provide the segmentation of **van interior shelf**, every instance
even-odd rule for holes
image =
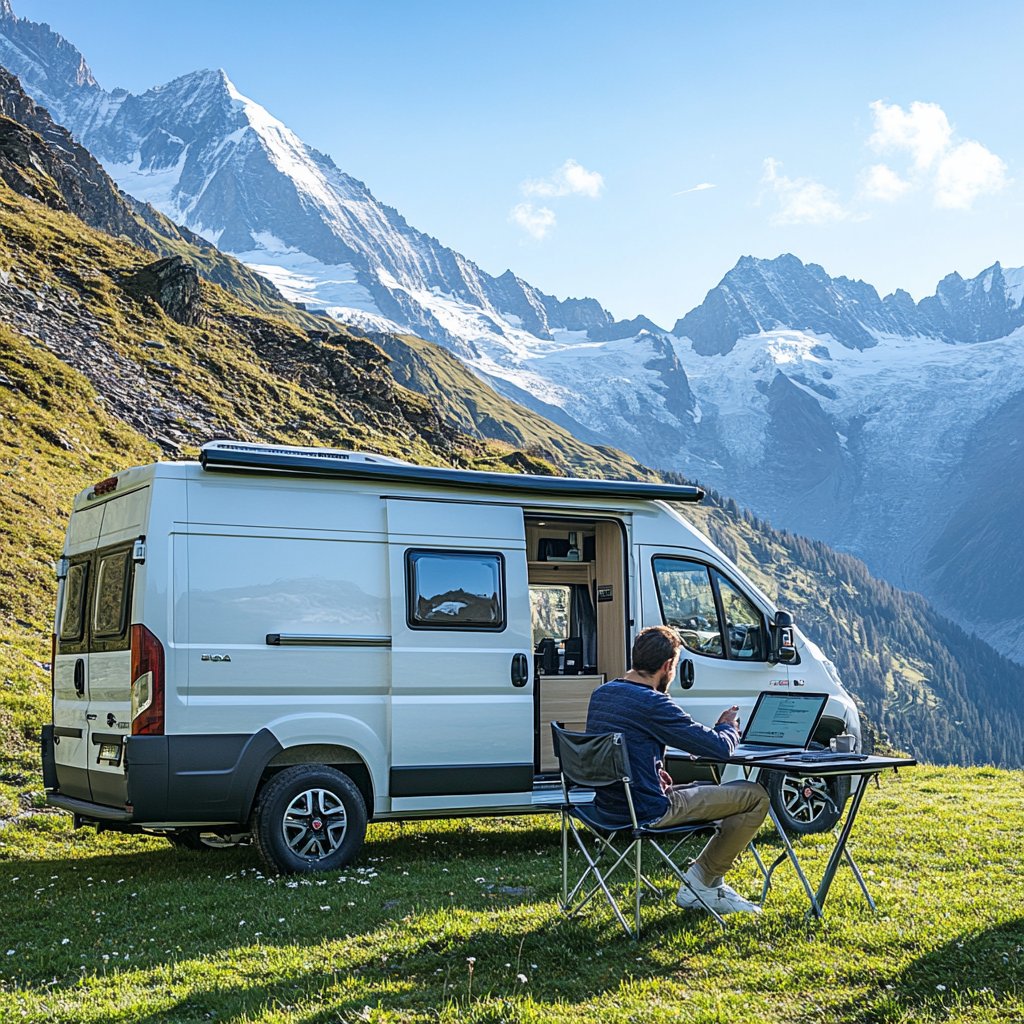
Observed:
[[[700,487],[636,481],[601,480],[484,472],[420,466],[389,458],[333,449],[262,445],[235,441],[213,441],[201,446],[199,460],[204,470],[251,470],[430,485],[467,491],[482,490],[611,499],[665,500],[683,502],[700,502],[706,493]]]

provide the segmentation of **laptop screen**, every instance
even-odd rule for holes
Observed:
[[[753,744],[800,748],[806,748],[828,700],[828,694],[790,694],[762,692],[759,696],[740,742]]]

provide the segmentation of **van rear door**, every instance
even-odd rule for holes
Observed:
[[[130,730],[131,686],[131,660],[130,639],[135,569],[133,554],[134,545],[144,531],[151,489],[144,487],[104,501],[102,525],[94,559],[94,581],[90,593],[88,631],[90,688],[88,746],[90,788],[94,802],[111,806],[123,806],[127,799],[127,785],[124,767],[124,739]]]
[[[515,805],[533,790],[534,726],[531,626],[524,520],[521,508],[487,504],[387,498],[392,637],[392,759],[389,779],[393,810]]]
[[[59,791],[68,796],[88,801],[91,797],[88,771],[89,765],[89,651],[88,618],[94,571],[94,557],[103,516],[102,506],[95,506],[72,513],[64,551],[68,562],[67,574],[60,587],[56,620],[57,643],[54,664],[53,715],[55,764]]]

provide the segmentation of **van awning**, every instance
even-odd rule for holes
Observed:
[[[203,470],[227,470],[298,474],[367,481],[413,483],[436,487],[478,491],[496,491],[548,496],[700,502],[706,494],[700,487],[659,483],[510,474],[421,466],[384,456],[325,448],[305,448],[230,441],[213,441],[202,446],[199,457]]]

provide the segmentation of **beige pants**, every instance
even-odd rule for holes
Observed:
[[[653,827],[667,827],[702,821],[721,821],[720,829],[697,858],[696,864],[707,885],[718,885],[756,833],[768,813],[770,797],[760,784],[748,781],[733,781],[722,785],[706,782],[695,782],[670,787],[666,793],[670,805],[668,811]]]

